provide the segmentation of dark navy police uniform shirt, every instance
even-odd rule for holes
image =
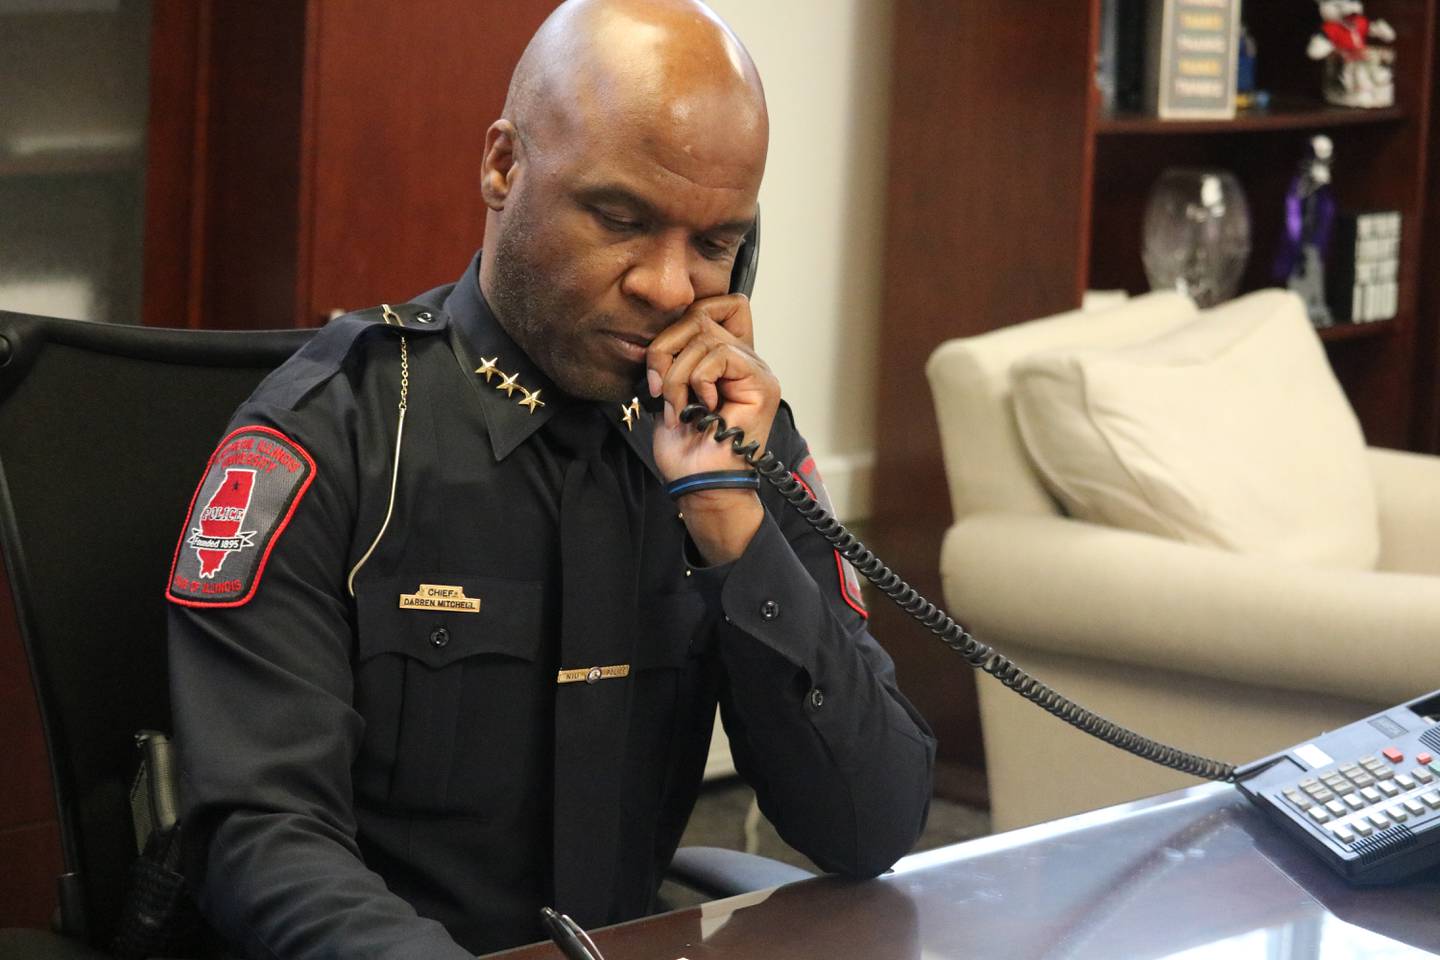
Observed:
[[[419,297],[394,327],[373,311],[336,320],[258,388],[236,414],[202,480],[171,571],[171,675],[192,875],[205,913],[236,951],[250,957],[463,957],[542,938],[537,911],[562,889],[605,877],[600,906],[579,919],[588,926],[647,914],[698,792],[718,702],[737,765],[784,838],[828,871],[873,876],[909,850],[924,825],[935,745],[926,724],[896,689],[891,661],[871,637],[847,567],[770,488],[761,493],[767,516],[742,558],[724,567],[702,568],[649,456],[653,425],[647,414],[627,428],[618,404],[598,405],[621,439],[605,455],[621,481],[639,547],[637,620],[628,676],[598,682],[628,685],[629,710],[599,733],[618,740],[620,763],[555,767],[557,671],[578,665],[559,662],[562,582],[559,540],[561,482],[569,455],[541,428],[568,402],[502,331],[478,292],[476,259],[459,282]],[[557,828],[598,796],[617,806],[620,842],[603,868],[584,844],[556,844]],[[819,476],[784,404],[769,438],[773,451],[815,488]],[[407,411],[397,474],[395,468],[402,334],[408,363]],[[503,392],[499,376],[512,376],[520,389]],[[500,375],[476,373],[492,357]],[[543,405],[519,403],[536,390]]]

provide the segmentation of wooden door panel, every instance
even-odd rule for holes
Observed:
[[[349,0],[342,4],[311,2],[309,13],[302,213],[302,257],[297,304],[301,324],[318,324],[334,309],[354,309],[410,296],[456,278],[482,239],[485,209],[479,193],[479,169],[486,129],[500,114],[511,72],[531,34],[556,5],[555,0],[510,0],[480,3],[469,0]]]

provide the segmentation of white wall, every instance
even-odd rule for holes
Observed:
[[[785,397],[794,408],[841,517],[851,521],[868,515],[874,442],[875,349],[879,317],[888,113],[891,19],[888,0],[709,0],[711,7],[731,25],[749,49],[764,80],[771,118],[771,142],[767,170],[760,196],[763,223],[760,262],[754,302],[758,350],[779,376]]]

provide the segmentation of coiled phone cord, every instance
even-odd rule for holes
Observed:
[[[993,676],[1012,691],[1083,732],[1151,762],[1204,779],[1235,783],[1236,767],[1154,741],[1109,720],[1072,701],[1028,673],[1012,660],[976,638],[934,603],[925,598],[887,566],[810,495],[772,451],[760,451],[758,441],[746,441],[743,430],[728,426],[722,417],[696,402],[683,409],[678,417],[704,435],[713,424],[716,443],[730,442],[732,450],[769,482],[791,506],[853,566],[892,601],[975,668]]]

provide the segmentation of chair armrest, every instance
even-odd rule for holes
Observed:
[[[1317,569],[1276,563],[1063,518],[991,513],[972,515],[951,528],[943,544],[941,567],[951,613],[977,636],[1004,649],[1006,642],[1076,655],[1162,668],[1260,686],[1329,693],[1360,700],[1398,702],[1434,688],[1440,673],[1440,578],[1408,574]]]
[[[723,848],[692,846],[678,849],[667,872],[667,879],[709,898],[716,899],[762,890],[814,877],[814,873],[766,857]]]
[[[1374,478],[1379,517],[1381,548],[1379,570],[1440,575],[1440,457],[1369,447],[1367,457]]]
[[[79,941],[44,930],[15,928],[0,930],[0,960],[109,960],[109,956]]]

